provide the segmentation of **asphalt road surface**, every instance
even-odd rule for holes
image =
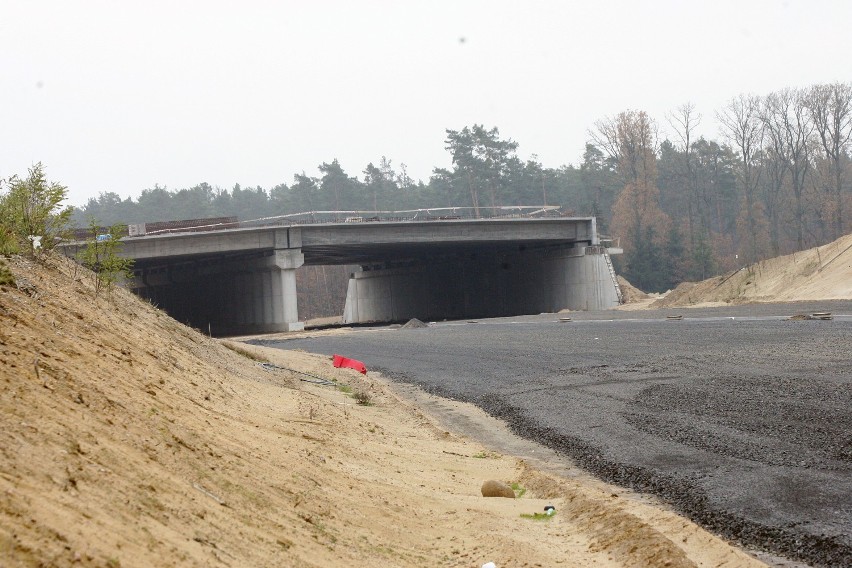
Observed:
[[[423,329],[359,329],[349,334],[279,342],[258,342],[282,348],[351,356],[394,380],[415,384],[428,392],[473,403],[509,423],[516,433],[550,446],[599,478],[658,496],[710,530],[744,544],[819,566],[852,566],[852,302],[823,302],[635,312],[596,312],[434,323]],[[789,315],[833,311],[832,321],[790,321]],[[683,314],[680,321],[665,316]]]

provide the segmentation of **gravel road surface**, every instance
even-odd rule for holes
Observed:
[[[435,323],[423,329],[362,328],[348,334],[279,342],[255,341],[276,347],[355,357],[396,381],[410,382],[429,392],[475,404],[507,422],[516,433],[549,446],[602,479],[656,495],[713,532],[754,547],[819,566],[852,566],[852,302],[821,302],[633,312],[609,311]],[[788,321],[790,315],[833,311],[832,321]],[[681,313],[683,320],[666,319]]]

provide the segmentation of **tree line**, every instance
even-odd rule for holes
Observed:
[[[850,143],[852,136],[852,83],[834,83],[774,92],[763,96],[741,95],[731,100],[715,114],[722,128],[720,141],[694,136],[702,118],[689,103],[665,117],[674,135],[657,144],[656,122],[643,111],[627,111],[596,123],[591,135],[595,147],[610,163],[608,174],[615,175],[620,189],[610,211],[612,231],[623,238],[626,276],[645,290],[662,290],[684,279],[695,280],[768,258],[801,250],[834,240],[849,231],[849,209],[852,205]]]
[[[486,206],[559,204],[565,214],[596,215],[600,231],[617,239],[626,253],[615,260],[622,275],[645,291],[663,291],[685,280],[701,279],[760,260],[825,243],[848,232],[852,207],[850,140],[852,136],[852,83],[833,83],[756,95],[738,95],[714,114],[721,127],[717,140],[695,135],[703,117],[688,103],[663,117],[667,135],[660,135],[660,122],[642,111],[628,110],[595,122],[579,166],[545,167],[535,155],[525,161],[517,156],[518,142],[500,137],[499,129],[476,125],[447,131],[444,144],[452,159],[451,168],[435,168],[427,182],[411,179],[403,163],[397,167],[385,156],[356,175],[345,171],[336,159],[319,165],[319,176],[296,173],[292,181],[269,188],[234,186],[230,191],[204,183],[175,191],[158,186],[144,190],[136,200],[105,191],[74,212],[73,220],[81,227],[93,219],[104,225],[232,216],[245,220],[309,211],[332,210],[394,210],[437,207],[471,207],[477,214]]]

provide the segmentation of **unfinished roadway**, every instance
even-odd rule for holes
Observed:
[[[507,422],[517,434],[557,450],[559,454],[604,480],[656,495],[712,531],[750,547],[765,550],[817,566],[852,566],[852,302],[821,302],[817,304],[769,304],[727,308],[630,312],[611,311],[571,313],[571,322],[560,322],[558,314],[437,323],[422,329],[363,328],[352,333],[288,341],[261,341],[272,346],[356,357],[393,380],[417,385],[425,391],[475,404]],[[828,321],[790,321],[788,316],[832,310],[835,319]],[[665,319],[672,313],[683,314],[682,321]]]

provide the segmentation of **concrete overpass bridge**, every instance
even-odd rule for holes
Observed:
[[[350,275],[344,312],[344,323],[402,321],[415,317],[426,320],[505,316],[556,311],[566,308],[579,310],[608,308],[619,303],[619,293],[605,248],[601,246],[594,217],[565,217],[364,221],[359,217],[342,222],[263,226],[125,237],[121,255],[135,259],[132,289],[178,319],[218,335],[300,330],[304,325],[298,318],[295,271],[304,265],[360,265],[360,269]],[[65,247],[72,255],[79,244]]]

